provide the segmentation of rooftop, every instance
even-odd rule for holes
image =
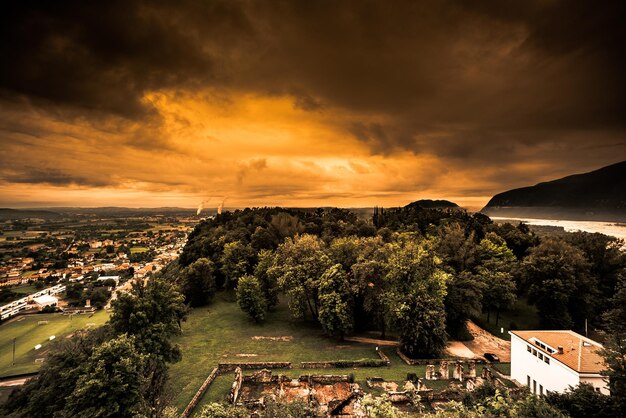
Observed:
[[[602,345],[571,330],[531,330],[529,331],[510,331],[510,333],[526,341],[539,351],[544,353],[579,373],[601,373],[605,368],[604,362],[600,352]],[[537,340],[550,347],[543,348],[536,343]],[[563,354],[559,353],[558,348],[563,346]],[[555,351],[550,350],[551,347]]]

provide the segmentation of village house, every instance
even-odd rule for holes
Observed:
[[[511,339],[511,377],[518,382],[529,387],[530,391],[535,394],[541,395],[549,391],[561,393],[581,383],[590,383],[598,392],[608,395],[609,391],[607,378],[601,374],[605,367],[600,352],[602,345],[588,338],[569,330],[544,331],[510,331]]]

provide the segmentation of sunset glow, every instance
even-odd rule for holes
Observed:
[[[617,115],[623,104],[622,85],[613,85],[624,61],[604,38],[577,39],[575,34],[554,33],[534,20],[534,13],[553,20],[562,12],[557,5],[528,7],[522,17],[442,3],[432,9],[409,3],[393,10],[380,3],[339,4],[319,2],[307,6],[301,3],[189,2],[175,8],[132,2],[122,22],[117,22],[113,3],[96,23],[83,7],[38,13],[15,6],[15,18],[3,25],[13,38],[2,50],[15,58],[12,67],[1,70],[0,157],[0,205],[15,207],[44,206],[197,206],[203,199],[228,197],[228,206],[398,206],[420,198],[448,199],[477,210],[495,193],[615,162],[626,154],[623,117]],[[121,45],[113,52],[103,44],[110,37]],[[22,29],[31,21],[40,22],[27,34]],[[375,26],[368,19],[369,13],[379,16]],[[584,10],[568,10],[576,20]],[[597,19],[613,20],[604,12]],[[399,22],[412,22],[401,31]]]

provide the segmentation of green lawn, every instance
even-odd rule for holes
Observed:
[[[253,324],[244,313],[240,311],[237,304],[226,300],[226,294],[220,294],[217,300],[207,307],[193,309],[183,327],[183,334],[175,340],[181,346],[183,353],[182,361],[171,366],[172,387],[175,397],[175,404],[179,409],[184,408],[211,370],[220,362],[273,361],[291,361],[295,366],[302,361],[319,361],[344,359],[353,360],[365,358],[378,358],[372,345],[336,341],[324,336],[320,328],[310,324],[292,321],[286,305],[281,304],[275,312],[269,314],[266,323],[259,325]],[[289,336],[293,338],[291,342],[252,339],[253,336]],[[255,354],[255,356],[237,356],[237,354]]]
[[[496,316],[495,311],[491,313],[490,321],[487,323],[487,314],[483,313],[477,320],[477,324],[497,336],[508,339],[508,331],[511,330],[511,325],[514,325],[516,329],[520,330],[539,329],[539,318],[536,307],[529,305],[525,299],[519,299],[514,305],[512,309],[507,311],[501,312],[498,324],[496,327]],[[504,328],[504,334],[501,333],[501,328]]]
[[[146,247],[131,247],[130,250],[131,254],[147,252],[148,250],[148,248]]]
[[[381,377],[386,380],[400,382],[405,380],[408,373],[416,373],[420,378],[425,376],[425,366],[408,366],[395,353],[395,347],[382,347],[392,363],[389,367],[365,368],[299,369],[299,361],[352,360],[377,357],[374,344],[342,342],[326,337],[320,328],[311,324],[292,321],[286,304],[281,304],[275,312],[270,314],[265,324],[257,325],[250,322],[245,314],[240,311],[237,304],[226,300],[228,296],[220,294],[217,300],[207,307],[192,310],[187,321],[183,325],[183,334],[175,340],[183,350],[183,360],[170,367],[171,386],[174,397],[173,403],[181,412],[218,362],[291,361],[294,368],[273,371],[295,377],[306,374],[353,374],[356,381],[364,388],[366,377]],[[198,412],[205,403],[225,400],[233,380],[233,372],[217,377],[199,404]],[[289,336],[293,338],[290,342],[251,339],[255,336]],[[443,382],[430,382],[433,388],[448,384]],[[256,354],[256,356],[243,357],[236,354]],[[482,366],[477,364],[477,373],[482,372]]]
[[[21,295],[28,295],[37,292],[36,286],[32,285],[19,285],[19,286],[8,288],[12,291]]]
[[[57,338],[62,338],[78,329],[82,329],[93,323],[98,327],[107,321],[109,314],[105,311],[98,311],[91,317],[87,315],[75,315],[71,318],[58,313],[52,314],[38,314],[19,317],[11,322],[0,325],[0,377],[4,376],[37,371],[41,363],[35,363],[35,359],[44,357],[46,351],[50,344],[49,338],[52,334]],[[13,338],[16,339],[16,357],[15,365],[12,365]],[[42,344],[42,348],[38,350],[33,349],[38,344]],[[48,323],[39,325],[39,321],[48,321]]]

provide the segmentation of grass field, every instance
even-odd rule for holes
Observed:
[[[228,296],[220,293],[217,300],[207,307],[193,309],[183,327],[183,334],[175,340],[181,346],[183,353],[182,361],[171,366],[170,370],[176,405],[179,409],[184,408],[211,370],[220,362],[271,361],[290,361],[295,364],[304,361],[318,361],[343,359],[352,360],[367,358],[378,358],[372,345],[336,341],[324,336],[320,328],[310,324],[291,321],[287,305],[281,304],[275,312],[269,314],[266,323],[259,325],[254,325],[235,303],[226,300]],[[256,336],[288,336],[293,338],[291,342],[252,339]],[[256,355],[243,357],[237,354]]]
[[[394,347],[382,347],[392,363],[389,367],[366,368],[310,369],[298,369],[299,362],[307,361],[354,360],[366,358],[378,358],[373,344],[342,342],[326,337],[318,326],[291,320],[286,304],[281,304],[275,312],[270,313],[265,323],[260,325],[254,325],[224,293],[209,306],[192,310],[187,321],[183,325],[183,334],[176,339],[183,352],[183,359],[170,367],[171,385],[174,406],[182,411],[213,368],[220,362],[277,361],[291,361],[294,368],[274,371],[295,377],[306,374],[353,374],[356,381],[364,386],[366,378],[377,376],[389,381],[404,381],[408,373],[415,373],[422,378],[425,374],[425,366],[408,366],[395,353]],[[199,404],[198,411],[205,403],[225,400],[233,380],[233,372],[217,377]],[[292,341],[275,341],[251,338],[256,336],[291,337]],[[446,386],[447,381],[429,382],[431,387]],[[482,366],[478,365],[477,374],[481,372]]]
[[[514,305],[512,309],[508,311],[501,312],[498,325],[495,324],[496,317],[495,312],[491,312],[491,317],[489,322],[487,322],[487,314],[483,313],[477,320],[477,324],[497,336],[502,337],[501,328],[504,328],[504,336],[508,336],[508,331],[512,329],[511,324],[516,327],[513,329],[524,330],[538,329],[540,325],[536,307],[529,305],[525,299],[519,299]]]
[[[62,338],[76,330],[85,328],[92,324],[99,326],[105,323],[109,315],[106,311],[98,311],[91,317],[87,315],[75,315],[71,318],[58,313],[52,314],[39,314],[22,316],[8,323],[0,325],[0,377],[10,375],[33,372],[39,368],[41,363],[35,363],[35,359],[44,357],[46,350],[50,345],[49,337],[53,335],[57,338]],[[15,365],[12,365],[13,338],[16,338],[16,348]],[[38,344],[42,344],[42,348],[38,350],[33,349]],[[48,323],[39,325],[39,321],[48,321]]]
[[[11,287],[10,290],[21,295],[26,295],[31,294],[37,292],[37,288],[33,285],[18,285],[20,286]]]
[[[148,250],[148,248],[146,247],[131,247],[130,250],[131,254],[147,252]]]

